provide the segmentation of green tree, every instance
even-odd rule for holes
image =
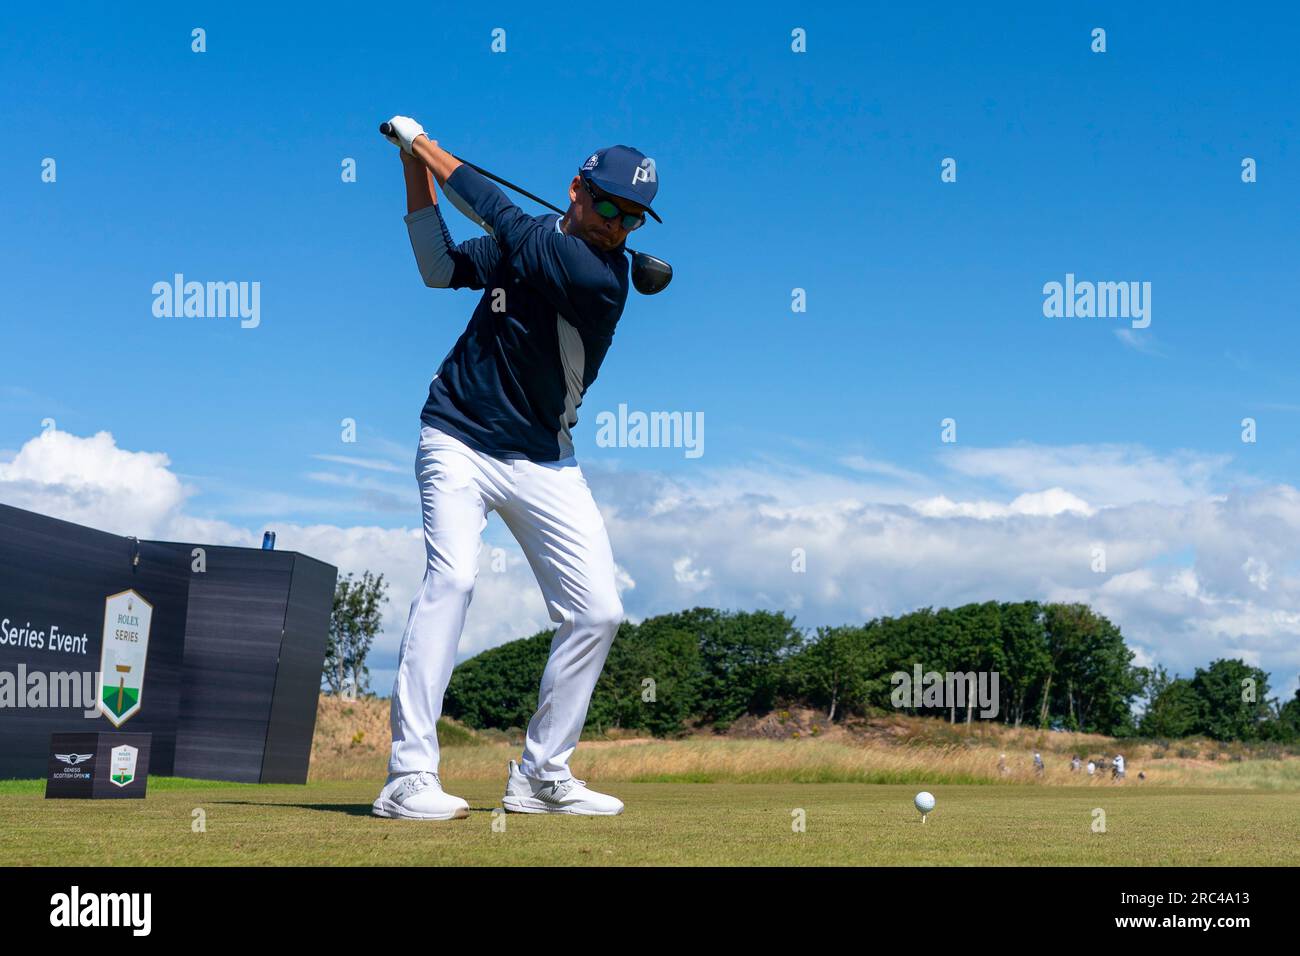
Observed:
[[[1000,691],[1004,695],[1005,705],[1002,712],[1005,721],[1019,727],[1051,672],[1052,660],[1048,644],[1042,607],[1036,602],[1003,603],[1000,608],[1001,633],[1004,667],[1000,674]]]
[[[699,644],[694,634],[683,628],[670,616],[650,618],[638,625],[623,623],[594,693],[586,724],[598,733],[613,727],[646,731],[656,736],[679,735],[699,708],[700,659]]]
[[[727,612],[711,609],[697,608],[679,615],[669,615],[678,626],[695,635],[699,644],[701,668],[700,677],[701,718],[722,730],[744,713],[762,713],[771,709],[781,686],[788,680],[786,661],[803,640],[793,621],[781,613],[764,611],[748,612]]]
[[[815,638],[805,644],[790,658],[788,686],[794,695],[826,710],[828,722],[847,713],[863,713],[868,704],[886,693],[889,685],[885,665],[885,653],[876,640],[879,630],[872,622],[864,627],[818,627]]]
[[[350,573],[337,581],[333,602],[322,676],[323,682],[331,693],[362,693],[369,690],[369,671],[365,660],[382,623],[382,606],[388,601],[386,584],[382,574],[373,577],[367,570],[359,581]]]
[[[1198,697],[1189,680],[1170,676],[1162,665],[1152,670],[1145,670],[1143,676],[1143,690],[1146,706],[1139,724],[1139,731],[1143,736],[1175,739],[1190,735],[1195,732],[1199,719],[1200,706]]]
[[[885,664],[883,669],[887,683],[892,673],[901,672],[913,676],[915,664],[921,664],[923,670],[932,669],[939,664],[942,651],[936,615],[931,608],[927,607],[896,617],[885,616],[870,623],[877,644],[882,650]],[[892,704],[887,695],[880,705]],[[903,709],[913,713],[917,709],[909,705]]]
[[[1093,625],[1085,633],[1081,656],[1071,661],[1070,682],[1074,691],[1079,726],[1083,731],[1118,736],[1131,735],[1135,729],[1133,721],[1133,703],[1141,692],[1140,671],[1132,665],[1135,654],[1125,644],[1120,628],[1104,616],[1086,608]]]
[[[1268,740],[1281,743],[1293,743],[1300,739],[1300,690],[1296,691],[1295,697],[1283,704],[1276,700],[1273,701],[1274,709],[1272,718],[1261,727],[1261,736]]]
[[[1197,668],[1191,681],[1191,686],[1199,701],[1198,732],[1217,740],[1236,740],[1249,741],[1259,739],[1261,724],[1270,717],[1266,700],[1268,688],[1268,674],[1237,659],[1218,659],[1207,668]]]
[[[525,727],[537,708],[540,680],[548,658],[554,631],[546,630],[529,637],[504,644],[481,653],[457,666],[452,674],[444,700],[444,713],[476,729]]]
[[[941,640],[943,645],[943,669],[956,673],[1001,673],[1005,668],[1006,657],[1001,640],[1001,618],[999,605],[993,601],[977,604],[968,604],[939,615]],[[949,713],[950,721],[954,723],[962,719],[968,724],[972,721],[977,704],[974,694],[966,693],[964,709],[959,714],[955,696],[950,702]]]
[[[1125,645],[1119,627],[1082,604],[1050,604],[1045,606],[1045,623],[1052,666],[1044,686],[1040,714],[1040,726],[1049,726],[1051,716],[1056,715],[1067,728],[1093,733],[1119,735],[1133,732],[1131,706],[1140,691],[1139,672],[1131,663],[1134,655]]]

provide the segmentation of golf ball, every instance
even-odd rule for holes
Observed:
[[[917,794],[914,799],[914,803],[918,811],[923,814],[927,814],[933,811],[936,802],[934,796],[928,792],[924,791]]]

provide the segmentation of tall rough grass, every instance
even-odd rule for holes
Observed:
[[[823,736],[792,739],[739,739],[707,735],[671,741],[639,738],[582,741],[573,761],[574,773],[588,780],[606,782],[797,783],[845,782],[925,785],[1031,783],[1053,786],[1189,786],[1300,790],[1300,758],[1282,751],[1259,757],[1202,738],[1183,741],[1121,741],[1094,735],[1048,733],[1035,729],[983,724],[967,730],[936,719],[890,716],[852,734],[839,728]],[[379,699],[343,700],[321,697],[310,775],[312,780],[383,779],[389,754],[388,701]],[[505,780],[506,762],[520,753],[518,736],[497,732],[475,733],[453,722],[440,722],[443,777],[448,780]],[[1129,777],[1121,783],[1100,772],[1093,777],[1069,769],[1070,756],[1112,756],[1118,750],[1126,755]],[[1039,750],[1047,767],[1041,776],[1033,772],[1032,751]]]

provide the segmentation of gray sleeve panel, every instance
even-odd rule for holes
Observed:
[[[448,182],[443,187],[444,194],[457,210],[484,229],[489,235],[493,235],[493,230],[478,214],[473,208]]]
[[[421,276],[426,286],[434,288],[450,288],[455,265],[451,253],[454,247],[437,205],[432,205],[409,214],[405,218],[412,247]]]

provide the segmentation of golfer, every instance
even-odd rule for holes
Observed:
[[[513,812],[613,815],[624,809],[618,798],[588,789],[569,769],[594,688],[623,615],[607,531],[574,454],[571,432],[579,407],[608,350],[628,294],[627,233],[642,225],[658,190],[654,163],[634,148],[614,146],[592,153],[569,184],[569,206],[564,216],[524,214],[498,187],[443,149],[412,118],[395,116],[390,140],[401,147],[407,194],[406,224],[421,276],[427,287],[484,290],[469,323],[434,376],[422,414],[416,469],[422,500],[426,561],[424,581],[411,606],[401,645],[391,705],[392,745],[388,778],[372,808],[377,816],[438,820],[467,817],[467,802],[442,790],[436,727],[475,582],[486,515],[496,510],[521,547],[542,590],[550,618],[557,626],[521,757],[510,761],[503,806]],[[433,180],[452,204],[489,234],[454,244],[438,204]]]

